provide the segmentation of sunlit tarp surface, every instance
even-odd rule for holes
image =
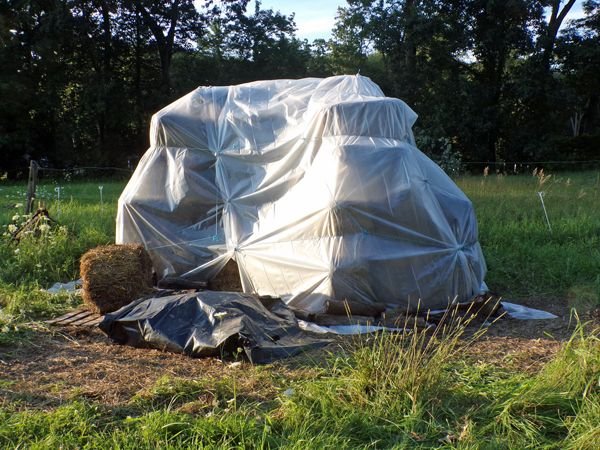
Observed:
[[[160,277],[174,275],[196,280],[211,280],[232,257],[238,263],[244,291],[281,297],[290,305],[312,312],[321,312],[327,299],[386,303],[391,307],[415,304],[420,298],[422,307],[439,307],[456,297],[464,301],[486,289],[483,280],[487,268],[478,242],[477,224],[471,202],[439,167],[416,148],[411,128],[417,116],[402,100],[385,97],[379,87],[366,77],[343,76],[320,79],[260,81],[236,86],[199,88],[156,113],[151,122],[151,144],[120,198],[117,221],[117,243],[142,242],[148,250]]]

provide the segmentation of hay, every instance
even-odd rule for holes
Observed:
[[[218,275],[213,280],[209,281],[208,286],[210,290],[218,291],[243,292],[238,265],[233,259],[230,259]]]
[[[118,245],[100,246],[89,251],[82,256],[80,263],[80,273],[82,278],[83,296],[84,303],[93,311],[103,314],[114,311],[149,292],[152,290],[152,263],[148,254],[143,246],[139,244]]]

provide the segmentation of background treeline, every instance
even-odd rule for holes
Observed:
[[[416,130],[420,147],[438,160],[489,161],[600,160],[600,0],[584,0],[584,18],[566,23],[565,17],[576,0],[350,0],[338,12],[332,40],[298,40],[294,19],[248,0],[209,1],[173,0],[0,0],[0,169],[12,175],[23,169],[31,157],[51,166],[112,165],[122,167],[135,162],[146,148],[150,114],[199,85],[225,85],[255,80],[359,73],[371,77],[388,95],[404,99],[420,116]]]

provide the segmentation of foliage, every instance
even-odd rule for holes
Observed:
[[[570,122],[583,120],[583,131],[592,135],[592,140],[598,145],[599,104],[591,86],[597,84],[596,69],[599,60],[597,52],[597,1],[586,2],[587,18],[572,23],[564,36],[559,35],[559,30],[574,2],[546,2],[535,0],[459,0],[444,2],[429,0],[349,0],[347,6],[339,10],[330,51],[334,70],[356,72],[357,68],[383,86],[387,94],[405,99],[420,115],[418,126],[429,136],[448,139],[465,160],[496,162],[568,159],[573,149],[570,145],[559,147],[547,144],[569,135]],[[366,63],[370,54],[381,54],[383,67],[369,67]],[[584,153],[582,159],[594,158]]]
[[[595,142],[597,150],[600,127],[598,120],[600,113],[600,82],[597,74],[600,69],[600,50],[597,44],[600,37],[600,2],[588,0],[584,2],[585,17],[571,23],[559,40],[557,47],[558,60],[560,64],[560,73],[564,78],[565,90],[568,94],[568,109],[570,130],[573,136],[577,137],[585,134],[596,137]]]
[[[31,157],[62,167],[93,164],[125,166],[127,161],[138,157],[147,147],[147,133],[150,115],[191,88],[201,84],[235,83],[273,76],[276,70],[283,76],[297,76],[305,71],[308,52],[293,35],[295,25],[290,17],[257,7],[253,16],[245,15],[248,0],[230,0],[222,2],[179,0],[169,2],[117,0],[87,1],[66,0],[42,2],[6,2],[0,5],[0,63],[4,68],[0,77],[0,95],[4,100],[0,113],[0,168],[6,171],[22,169]],[[184,60],[199,61],[203,70],[173,70],[177,55]]]
[[[581,141],[569,137],[588,139],[585,148],[594,150],[599,143],[600,109],[597,72],[600,66],[598,0],[584,1],[584,17],[566,24],[565,18],[575,0],[549,2],[541,0],[448,0],[349,0],[338,11],[331,39],[310,43],[297,39],[294,18],[247,0],[207,1],[53,0],[42,2],[4,2],[0,7],[0,98],[0,169],[15,178],[32,158],[60,167],[79,165],[114,165],[122,167],[139,157],[148,145],[147,132],[151,114],[199,85],[224,85],[264,79],[362,73],[373,78],[387,95],[402,98],[420,115],[418,126],[429,136],[452,142],[453,154],[460,154],[465,161],[518,161],[596,158],[594,151],[581,151]]]
[[[416,139],[417,147],[437,163],[449,176],[456,177],[464,171],[461,154],[453,148],[452,142],[448,138],[442,137],[437,139],[417,132]]]

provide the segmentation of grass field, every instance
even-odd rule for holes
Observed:
[[[563,316],[559,322],[494,325],[480,338],[458,323],[430,341],[421,332],[344,339],[323,351],[265,366],[214,360],[194,360],[155,351],[128,349],[110,345],[98,332],[85,335],[47,328],[39,321],[69,309],[81,301],[65,293],[54,297],[41,290],[54,282],[77,278],[78,259],[88,248],[114,240],[115,204],[124,183],[107,181],[50,183],[42,185],[38,194],[59,224],[37,236],[25,237],[18,246],[5,237],[0,241],[0,445],[4,448],[397,448],[525,449],[529,448],[596,449],[600,440],[600,343],[594,312],[600,305],[600,171],[546,176],[475,176],[458,179],[458,184],[474,202],[479,223],[480,239],[489,268],[487,282],[492,290],[515,301],[551,310]],[[24,185],[0,184],[0,224],[6,225],[3,232],[21,221]],[[551,228],[550,232],[538,192],[542,192]],[[570,317],[570,308],[575,308],[579,316]]]

